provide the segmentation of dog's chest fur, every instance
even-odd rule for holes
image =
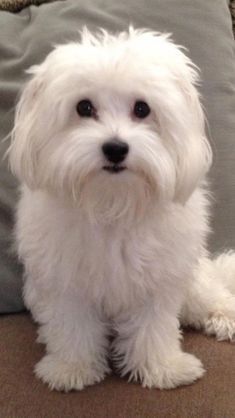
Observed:
[[[126,225],[119,221],[109,225],[91,224],[77,209],[70,210],[63,204],[59,205],[53,199],[39,193],[32,196],[31,192],[24,191],[19,210],[20,215],[18,224],[17,237],[20,244],[18,251],[25,264],[27,282],[33,282],[34,288],[52,298],[56,297],[67,289],[72,289],[81,298],[105,311],[108,316],[114,316],[122,311],[145,301],[154,295],[161,294],[167,294],[167,288],[175,287],[177,294],[188,283],[189,273],[197,259],[204,244],[203,237],[207,228],[205,216],[200,216],[201,224],[195,222],[195,217],[204,210],[203,199],[192,198],[192,202],[184,207],[180,206],[168,207],[166,211],[155,210],[141,222],[137,220],[130,225]]]

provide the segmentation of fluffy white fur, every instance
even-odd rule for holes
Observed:
[[[16,234],[18,253],[25,266],[24,299],[39,325],[39,341],[46,344],[47,355],[36,365],[36,374],[53,389],[63,390],[80,389],[102,380],[109,371],[107,356],[112,355],[121,374],[140,381],[145,387],[170,388],[191,383],[204,374],[202,363],[195,357],[182,351],[180,341],[179,319],[221,339],[235,340],[235,257],[231,254],[223,255],[213,262],[208,257],[206,242],[208,231],[208,201],[205,178],[212,161],[211,150],[204,131],[204,118],[195,84],[198,78],[195,67],[178,46],[174,45],[167,35],[131,29],[115,37],[104,31],[94,36],[84,28],[81,41],[57,47],[41,65],[32,67],[29,71],[33,76],[24,90],[17,108],[12,142],[9,152],[11,169],[22,182],[21,195],[17,211]],[[124,162],[126,169],[116,174],[103,170],[106,161],[101,149],[102,144],[116,137],[129,145],[129,152]],[[76,110],[77,103],[85,98],[91,100],[96,109],[96,117],[80,117]],[[136,118],[132,111],[137,100],[145,101],[151,108],[150,116],[142,119]],[[114,335],[112,346],[108,344],[109,333]]]

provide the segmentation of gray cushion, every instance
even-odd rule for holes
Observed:
[[[51,49],[54,43],[76,40],[78,36],[77,31],[85,24],[92,28],[100,26],[113,30],[125,29],[130,22],[139,27],[147,27],[160,31],[172,32],[175,41],[186,46],[191,57],[201,69],[202,79],[201,91],[203,95],[215,157],[215,163],[211,173],[212,188],[216,199],[213,210],[213,225],[214,233],[211,240],[211,247],[214,251],[235,246],[235,195],[234,144],[235,122],[234,114],[235,104],[235,78],[234,45],[231,20],[227,0],[164,0],[130,0],[126,2],[113,0],[67,0],[42,5],[38,7],[31,6],[16,14],[0,12],[0,136],[2,140],[12,128],[14,107],[19,90],[25,78],[24,70],[32,64],[40,62]],[[7,170],[7,165],[5,160],[0,167],[0,312],[16,311],[23,308],[21,296],[21,273],[10,250],[12,227],[12,214],[14,210],[17,195],[16,182]],[[4,153],[9,141],[1,141],[0,154]]]

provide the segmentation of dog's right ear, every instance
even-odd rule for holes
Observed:
[[[26,183],[31,188],[35,188],[37,184],[35,170],[37,163],[37,151],[39,147],[38,136],[39,136],[37,118],[38,120],[38,111],[42,97],[42,92],[44,88],[44,80],[43,73],[40,66],[32,66],[27,72],[32,75],[31,80],[26,84],[16,108],[14,126],[11,137],[11,144],[7,152],[9,159],[10,169],[21,181]]]

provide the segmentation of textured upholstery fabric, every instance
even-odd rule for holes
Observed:
[[[0,10],[4,10],[12,12],[17,12],[28,6],[33,5],[40,6],[38,5],[49,2],[54,0],[1,0],[0,1]]]
[[[230,418],[234,417],[235,405],[234,395],[235,379],[235,365],[234,346],[226,342],[217,342],[212,338],[205,337],[195,332],[186,332],[184,346],[187,351],[195,354],[202,360],[207,370],[206,375],[199,381],[192,385],[166,391],[143,389],[140,385],[132,383],[113,375],[105,379],[102,383],[88,388],[81,392],[72,392],[67,394],[56,392],[50,392],[48,388],[33,376],[33,367],[43,354],[43,347],[35,343],[36,333],[35,327],[27,315],[19,314],[0,318],[0,388],[0,418],[7,418]]]
[[[235,36],[235,0],[230,0],[230,10],[232,18],[233,28],[234,34]]]
[[[171,32],[175,41],[186,46],[191,57],[201,69],[202,82],[201,91],[203,95],[215,157],[215,162],[211,174],[212,187],[216,200],[214,207],[213,228],[215,232],[211,240],[211,247],[214,251],[235,246],[235,179],[234,160],[235,150],[234,140],[235,78],[234,45],[231,18],[227,0],[215,0],[211,1],[199,0],[145,0],[132,0],[115,2],[117,0],[90,0],[86,2],[79,0],[68,0],[42,4],[38,7],[33,6],[25,8],[19,13],[14,14],[4,11],[0,12],[0,158],[4,153],[10,141],[2,141],[12,128],[15,101],[25,77],[24,70],[32,64],[40,62],[51,49],[54,43],[78,39],[77,31],[85,24],[92,28],[99,26],[114,30],[125,29],[131,21],[136,27],[149,27],[156,30]],[[13,217],[17,194],[16,182],[7,170],[7,163],[1,159],[0,170],[0,312],[12,312],[23,308],[21,296],[21,275],[19,267],[10,251]]]

